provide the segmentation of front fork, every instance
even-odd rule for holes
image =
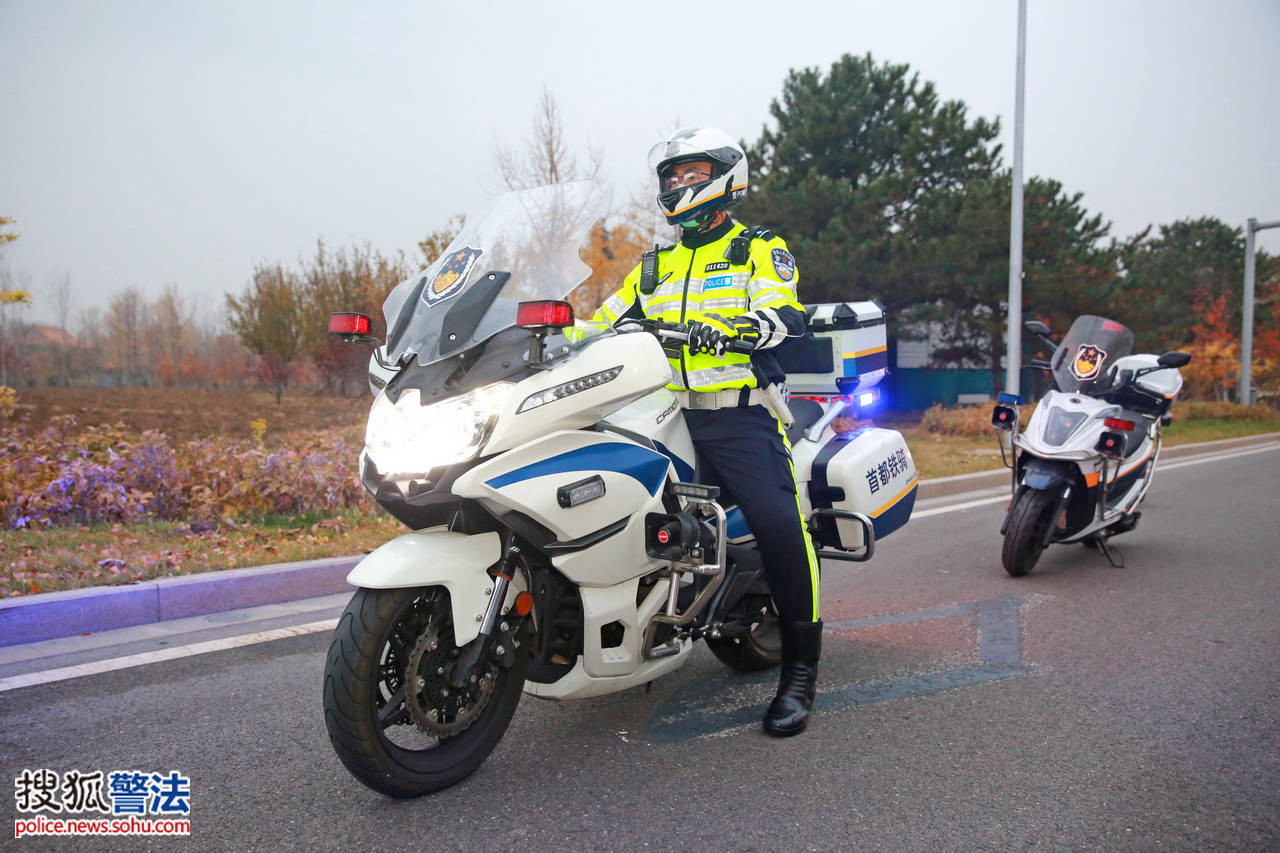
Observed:
[[[500,561],[491,571],[493,582],[492,593],[481,622],[478,635],[463,649],[449,676],[449,683],[456,688],[460,688],[468,681],[473,669],[490,644],[490,638],[497,623],[513,576],[520,559],[520,548],[513,540],[509,540]],[[504,658],[513,650],[500,645],[494,651],[497,657]],[[519,640],[511,636],[509,640],[515,648],[519,646]],[[501,627],[504,635],[510,630],[505,621]]]

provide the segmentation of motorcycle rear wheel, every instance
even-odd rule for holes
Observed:
[[[763,610],[763,620],[752,626],[750,631],[736,637],[706,638],[707,645],[720,661],[735,671],[752,672],[773,668],[781,664],[781,638],[777,616],[770,605]]]
[[[484,674],[476,683],[488,689],[466,686],[444,702],[453,711],[439,714],[439,729],[432,731],[416,724],[405,695],[409,662],[416,663],[417,707],[429,704],[434,715],[441,691],[448,698],[451,689],[436,672],[435,662],[457,657],[447,592],[441,587],[408,589],[358,589],[339,621],[326,661],[323,695],[326,724],[334,750],[348,770],[366,786],[394,798],[410,798],[437,791],[461,781],[473,772],[502,738],[519,702],[529,656],[521,649],[508,669],[495,660],[478,662],[475,670]]]
[[[1044,547],[1043,543],[1047,525],[1053,523],[1052,515],[1057,505],[1057,496],[1049,492],[1032,489],[1023,491],[1010,509],[1010,520],[1002,546],[1002,563],[1009,576],[1019,577],[1027,575],[1037,562]]]

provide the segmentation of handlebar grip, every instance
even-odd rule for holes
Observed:
[[[755,351],[755,343],[744,340],[740,338],[732,338],[727,347],[728,351],[741,354],[749,354]]]

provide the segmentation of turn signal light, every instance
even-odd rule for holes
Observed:
[[[1104,424],[1109,429],[1124,431],[1132,431],[1135,426],[1133,421],[1119,419],[1110,417],[1105,419]]]
[[[557,300],[524,302],[518,304],[516,325],[525,328],[548,327],[568,327],[574,324],[573,308],[568,302]]]
[[[533,597],[528,591],[519,593],[516,599],[515,604],[516,613],[521,616],[524,616],[531,612],[533,605]]]
[[[336,312],[331,314],[328,329],[328,334],[343,335],[371,335],[371,321],[369,316],[354,312]]]

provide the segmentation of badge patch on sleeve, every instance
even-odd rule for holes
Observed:
[[[782,281],[790,281],[794,278],[796,266],[794,257],[786,250],[779,248],[773,248],[771,255],[771,259],[776,272],[779,277]]]

